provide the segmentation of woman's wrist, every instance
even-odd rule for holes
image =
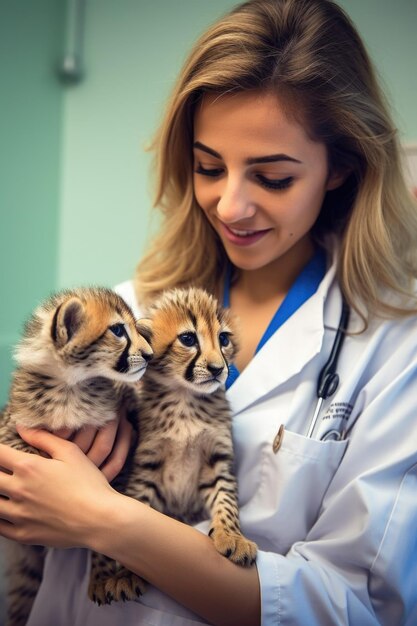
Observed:
[[[236,565],[217,552],[210,538],[191,527],[167,516],[138,501],[115,492],[106,501],[96,528],[89,539],[90,548],[117,561],[185,606],[214,624],[237,624],[256,626],[260,619],[260,599],[259,582],[256,567],[246,568]]]
[[[124,535],[124,528],[126,524],[126,516],[134,514],[136,523],[139,524],[140,507],[144,505],[116,491],[110,485],[107,494],[102,494],[92,507],[89,527],[85,528],[83,540],[83,546],[93,551],[110,556],[115,559],[119,560],[114,554],[120,550],[129,540]],[[135,509],[133,513],[132,508]]]

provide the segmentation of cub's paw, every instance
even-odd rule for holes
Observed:
[[[119,601],[136,600],[145,592],[146,584],[144,580],[135,574],[123,568],[112,576],[91,582],[89,588],[89,598],[99,605],[106,604],[110,604],[114,601]]]
[[[255,543],[245,538],[242,534],[219,527],[212,527],[209,532],[209,536],[211,537],[218,552],[225,556],[235,563],[247,567],[251,566],[256,561],[257,547]]]
[[[136,600],[145,592],[146,584],[142,578],[124,568],[123,568],[118,571],[116,576],[107,580],[105,585],[106,601],[109,605],[113,601],[117,601]]]
[[[88,595],[91,600],[96,603],[100,606],[106,604],[106,600],[105,587],[106,579],[98,579],[100,580],[90,581],[88,589]]]

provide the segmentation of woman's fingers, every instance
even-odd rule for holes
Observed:
[[[60,428],[62,429],[55,430],[54,433],[56,435],[64,439],[70,440],[74,432],[74,430],[69,428]]]
[[[84,429],[75,435],[71,440],[82,449],[82,443],[89,459],[98,467],[99,467],[109,482],[115,478],[124,466],[130,449],[133,429],[131,425],[126,418],[124,412],[118,418],[104,425],[100,430],[92,429]]]
[[[107,423],[99,430],[94,426],[86,427],[71,435],[71,432],[50,433],[46,431],[18,427],[18,433],[27,443],[56,459],[65,458],[73,444],[81,451],[84,452],[92,463],[101,469],[104,475],[109,482],[114,479],[124,466],[131,446],[133,430],[123,411],[117,418]],[[3,445],[6,450],[3,457],[0,447],[0,466],[4,466],[7,471],[13,471],[13,460],[18,461],[19,457],[7,452],[22,454]],[[70,437],[70,441],[66,440]]]
[[[10,524],[13,520],[13,515],[12,513],[13,507],[12,503],[10,499],[5,497],[0,497],[0,520],[6,521]]]
[[[100,430],[94,429],[94,436],[87,452],[88,458],[98,467],[105,463],[112,451],[116,438],[119,424],[119,420],[115,419],[104,425]],[[78,441],[74,439],[77,443]]]
[[[19,432],[28,443],[46,452],[48,457],[11,449],[6,446],[0,446],[0,462],[10,473],[0,473],[0,534],[20,542],[61,547],[88,546],[91,539],[91,531],[106,514],[116,493],[109,485],[105,477],[74,443],[65,440],[45,431],[38,431],[21,428]]]
[[[91,426],[85,426],[76,431],[72,429],[68,428],[62,428],[58,430],[54,431],[54,434],[64,439],[69,440],[76,444],[84,453],[87,453],[90,449],[94,441],[98,431],[97,427]]]
[[[133,432],[133,428],[123,412],[118,423],[118,427],[111,454],[109,455],[100,468],[103,473],[109,482],[113,480],[121,471],[125,463],[131,447]]]
[[[10,477],[13,475],[12,472],[8,472],[0,471],[0,496],[7,495],[8,495],[8,493],[7,489],[9,489],[10,481]]]
[[[0,535],[3,536],[8,539],[15,540],[17,539],[16,534],[16,528],[13,524],[8,521],[4,519],[0,519],[0,531]],[[2,517],[1,512],[0,513],[0,518]]]
[[[64,458],[73,447],[72,443],[56,435],[45,430],[30,429],[17,426],[17,432],[24,441],[33,447],[43,452],[46,452],[50,457],[55,459]],[[17,457],[17,460],[27,458],[25,453],[15,450],[13,451],[19,455],[25,455]],[[2,464],[0,456],[0,465]],[[9,469],[13,471],[13,467]]]
[[[19,457],[19,452],[8,446],[4,444],[0,444],[0,469],[2,472],[11,473],[13,472],[13,467]]]
[[[72,434],[71,441],[74,443],[86,454],[90,451],[94,444],[98,431],[96,427],[92,426],[86,426]],[[91,456],[88,454],[89,458],[95,463],[95,458],[94,454]]]

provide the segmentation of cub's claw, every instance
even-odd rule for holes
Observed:
[[[99,605],[106,604],[110,604],[114,601],[121,601],[136,600],[145,592],[146,584],[139,576],[123,568],[113,576],[97,580],[90,583],[89,590],[89,597]]]
[[[251,566],[256,561],[257,547],[255,543],[245,538],[242,534],[221,528],[212,528],[209,533],[213,541],[217,551],[235,563],[245,567]]]

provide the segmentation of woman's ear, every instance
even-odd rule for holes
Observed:
[[[335,171],[330,171],[327,182],[326,191],[334,190],[341,186],[346,180],[350,174],[350,170],[333,170]]]

